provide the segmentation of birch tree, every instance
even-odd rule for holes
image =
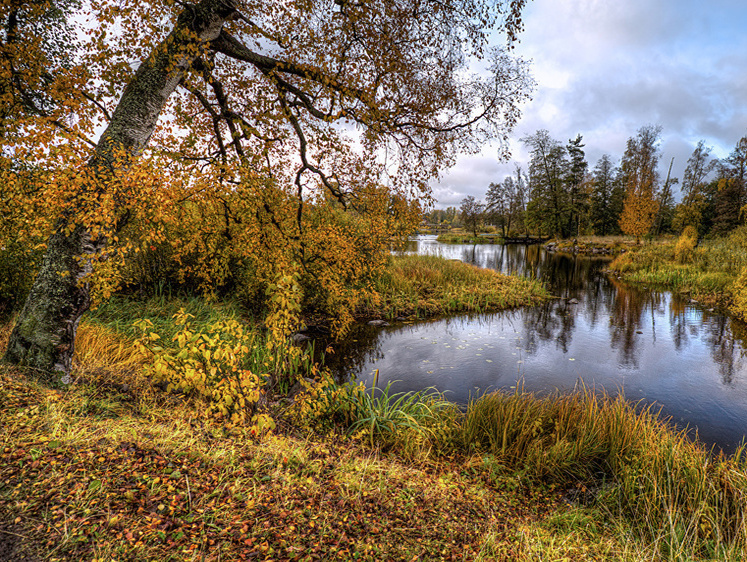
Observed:
[[[260,221],[282,227],[272,204],[281,200],[295,208],[296,228],[279,243],[295,241],[298,254],[291,259],[311,262],[304,257],[313,245],[303,241],[308,204],[322,192],[363,218],[366,206],[355,203],[379,186],[394,196],[429,200],[428,184],[460,152],[476,152],[486,141],[497,139],[505,156],[508,135],[532,86],[524,63],[488,42],[497,30],[511,43],[520,31],[523,0],[478,0],[351,2],[344,0],[303,0],[279,3],[261,0],[228,0],[119,2],[92,0],[87,10],[67,19],[80,25],[89,38],[81,42],[68,65],[58,65],[51,81],[47,75],[41,11],[23,18],[26,3],[4,2],[0,7],[2,25],[2,117],[12,125],[3,132],[2,154],[6,161],[34,162],[44,180],[38,186],[49,211],[41,220],[29,219],[37,233],[48,232],[44,260],[10,338],[4,360],[45,371],[70,372],[78,321],[90,305],[97,274],[108,271],[120,252],[121,230],[139,216],[164,212],[174,205],[173,186],[179,184],[182,199],[214,191],[216,206],[224,211],[227,236],[232,225]],[[255,216],[241,215],[233,206],[237,191],[258,199]],[[465,70],[477,59],[489,70],[483,77],[470,76]],[[4,166],[4,183],[14,190],[19,176]],[[34,92],[44,92],[50,103],[28,103]],[[29,47],[24,50],[17,38],[26,35]]]

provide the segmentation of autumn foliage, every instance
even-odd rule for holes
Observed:
[[[0,38],[0,117],[4,126],[0,147],[0,178],[15,196],[0,199],[0,211],[11,219],[0,248],[29,248],[45,254],[6,351],[6,360],[52,371],[70,371],[77,323],[88,308],[123,287],[172,280],[208,295],[231,289],[252,300],[262,296],[278,277],[292,272],[301,290],[303,303],[334,317],[335,331],[345,331],[357,302],[371,293],[371,279],[385,261],[391,239],[411,231],[419,214],[418,201],[429,202],[429,182],[461,152],[478,150],[486,140],[505,140],[532,85],[524,62],[489,44],[491,30],[504,32],[510,43],[521,28],[522,1],[423,4],[326,2],[290,3],[214,0],[123,3],[97,0],[83,6],[73,0],[46,0],[29,6],[14,2],[0,4],[6,34]],[[484,78],[465,77],[471,60],[480,60],[488,70]],[[4,287],[0,298],[18,299],[25,286]]]
[[[620,220],[620,227],[623,233],[636,237],[637,242],[649,233],[656,217],[659,206],[659,202],[655,199],[651,190],[645,188],[639,189],[630,187],[625,197],[623,211]]]

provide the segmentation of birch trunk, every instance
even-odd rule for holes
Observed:
[[[92,269],[92,257],[105,249],[105,239],[94,239],[85,226],[70,225],[71,218],[64,216],[57,223],[56,231],[50,236],[41,268],[10,337],[4,360],[10,363],[48,372],[70,373],[78,324],[82,315],[90,307],[90,291],[85,279]],[[185,8],[167,39],[152,50],[148,59],[142,63],[125,89],[108,127],[102,135],[88,164],[97,180],[97,189],[104,189],[115,162],[115,154],[138,156],[146,146],[155,128],[158,118],[168,99],[182,79],[200,50],[194,48],[217,38],[224,24],[235,12],[232,0],[204,0],[200,3]]]

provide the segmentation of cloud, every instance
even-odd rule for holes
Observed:
[[[661,168],[668,167],[671,157],[675,156],[674,173],[680,177],[690,154],[700,139],[713,146],[715,155],[726,156],[741,137],[747,134],[747,37],[743,31],[747,26],[747,5],[741,0],[719,0],[703,3],[692,0],[631,0],[614,4],[606,0],[577,0],[573,2],[535,0],[528,5],[525,17],[526,30],[516,51],[518,55],[533,59],[533,69],[538,85],[533,101],[525,105],[523,117],[512,135],[513,160],[526,165],[529,156],[517,140],[540,129],[547,129],[552,137],[564,143],[579,133],[583,134],[590,167],[606,152],[616,161],[622,156],[627,139],[646,123],[663,125]],[[438,195],[442,193],[452,204],[467,195],[482,197],[490,181],[498,181],[513,171],[513,164],[492,162],[489,156],[493,149],[487,146],[481,155],[460,159],[433,189],[440,206],[446,206]]]

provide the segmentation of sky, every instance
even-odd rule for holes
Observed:
[[[626,141],[644,125],[662,125],[660,170],[663,178],[673,156],[672,176],[681,178],[689,156],[701,138],[717,157],[727,157],[741,137],[747,135],[747,0],[728,0],[530,0],[524,14],[525,29],[513,53],[531,61],[536,87],[532,100],[523,106],[523,117],[511,135],[511,161],[498,162],[496,146],[486,145],[480,154],[463,156],[432,185],[437,208],[457,206],[468,194],[482,200],[490,183],[504,180],[518,162],[526,171],[529,155],[519,139],[540,129],[548,130],[551,137],[565,144],[579,133],[583,136],[587,161],[592,169],[602,154],[609,154],[616,164],[624,152]]]

